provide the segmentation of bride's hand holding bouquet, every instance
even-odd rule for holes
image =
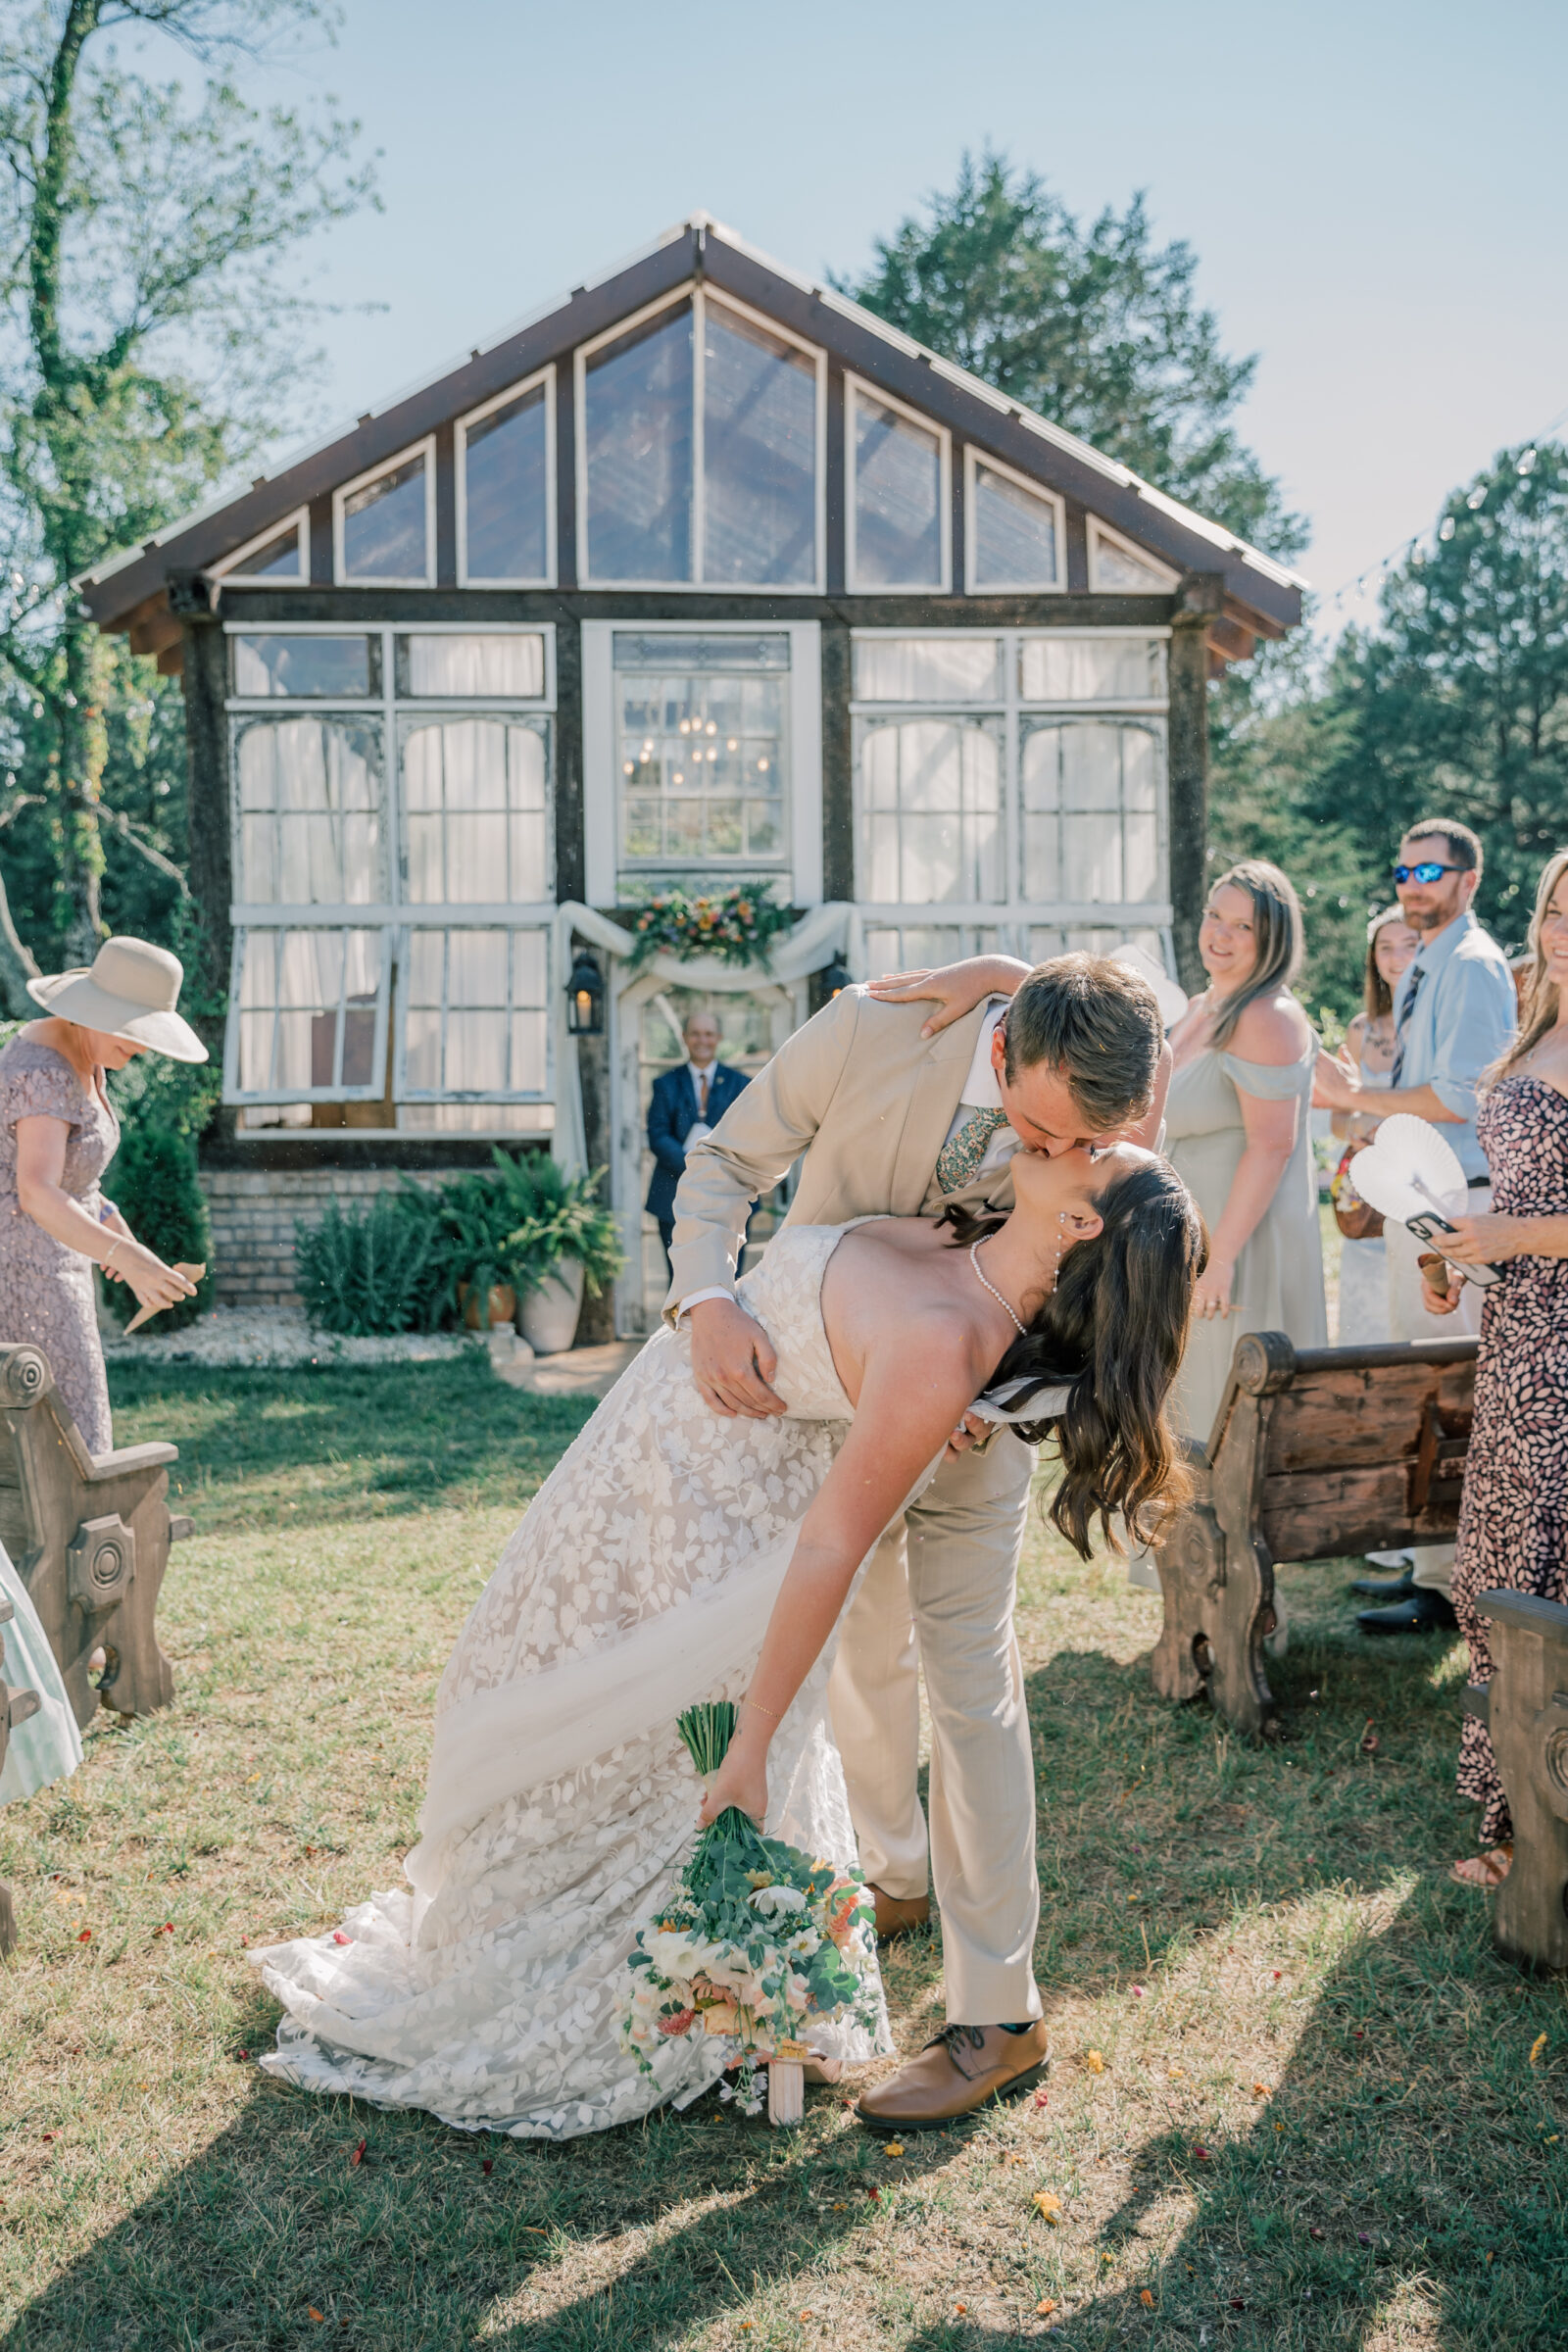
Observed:
[[[749,1698],[742,1701],[735,1729],[720,1765],[709,1778],[699,1817],[699,1829],[709,1829],[730,1807],[751,1819],[760,1828],[765,1819],[768,1799],[767,1755],[772,1736],[772,1720]]]

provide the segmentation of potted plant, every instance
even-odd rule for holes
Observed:
[[[537,1152],[514,1160],[498,1147],[494,1152],[499,1176],[495,1189],[513,1221],[506,1239],[506,1265],[520,1295],[518,1321],[523,1334],[538,1355],[564,1351],[572,1346],[584,1292],[596,1297],[623,1265],[612,1215],[597,1197],[604,1170],[569,1177],[549,1155]]]
[[[509,1231],[516,1220],[503,1197],[501,1186],[475,1171],[443,1184],[438,1195],[440,1236],[448,1305],[474,1331],[512,1322],[517,1308]]]

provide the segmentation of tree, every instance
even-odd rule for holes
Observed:
[[[118,715],[125,774],[134,776],[137,705],[156,703],[146,666],[101,640],[69,583],[114,549],[140,541],[253,456],[276,431],[280,401],[299,381],[298,321],[309,307],[284,281],[280,265],[306,235],[352,211],[370,192],[368,174],[349,161],[357,128],[330,110],[252,109],[226,74],[292,31],[336,25],[330,0],[45,0],[0,52],[0,396],[5,406],[0,444],[0,662],[10,676],[8,772],[0,827],[39,810],[51,872],[53,950],[88,961],[101,936],[106,830],[178,894],[184,880],[145,810],[111,805],[104,792]],[[165,36],[210,74],[197,96],[124,67],[105,37],[118,27]],[[30,959],[0,906],[0,987],[13,1000]]]
[[[1384,585],[1378,628],[1348,639],[1327,682],[1326,697],[1348,721],[1336,730],[1335,749],[1314,776],[1306,805],[1315,816],[1353,809],[1358,832],[1387,861],[1412,819],[1447,813],[1473,826],[1483,840],[1486,866],[1476,908],[1505,943],[1521,945],[1541,868],[1554,850],[1568,845],[1568,450],[1549,444],[1502,451],[1491,466],[1448,497],[1432,543],[1418,547]]]
[[[1086,227],[1036,173],[1012,172],[1005,157],[988,150],[977,161],[965,154],[954,191],[929,197],[924,218],[906,217],[890,238],[875,240],[876,265],[861,276],[834,279],[836,285],[876,315],[1269,552],[1288,558],[1304,546],[1307,532],[1229,422],[1251,381],[1256,360],[1230,358],[1221,348],[1217,318],[1194,293],[1198,260],[1185,241],[1155,245],[1142,193],[1119,216],[1108,207]]]

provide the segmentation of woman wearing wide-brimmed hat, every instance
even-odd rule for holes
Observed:
[[[0,1342],[30,1342],[45,1351],[62,1396],[91,1453],[107,1453],[113,1445],[105,1369],[97,1326],[92,1264],[130,1286],[141,1305],[163,1308],[193,1293],[193,1284],[137,1242],[118,1210],[100,1192],[100,1180],[120,1142],[120,1124],[108,1098],[105,1077],[147,1050],[192,1064],[208,1059],[206,1048],[175,1008],[184,968],[172,953],[132,937],[106,940],[91,967],[34,980],[27,987],[48,1017],[30,1022],[0,1053]]]

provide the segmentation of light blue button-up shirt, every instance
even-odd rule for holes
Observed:
[[[1438,934],[1429,936],[1399,982],[1394,1005],[1397,1022],[1415,991],[1417,972],[1425,973],[1405,1030],[1399,1091],[1428,1085],[1463,1124],[1443,1124],[1439,1130],[1459,1155],[1467,1179],[1488,1177],[1487,1162],[1475,1130],[1479,1077],[1512,1040],[1517,1026],[1517,1004],[1512,977],[1502,951],[1468,910]]]

